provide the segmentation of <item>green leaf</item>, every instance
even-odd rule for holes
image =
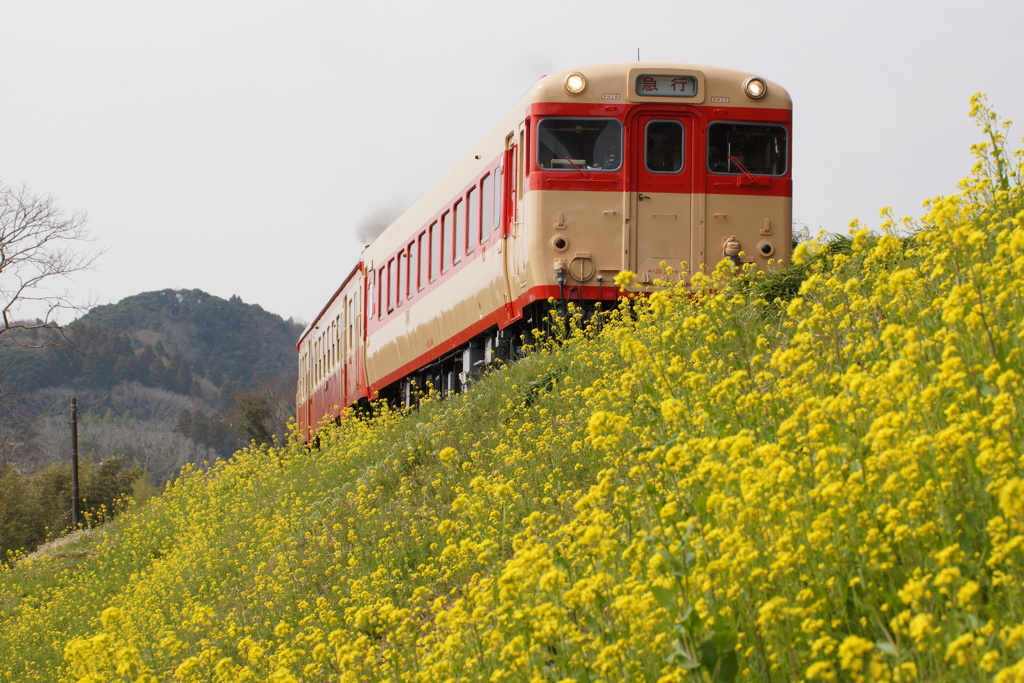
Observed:
[[[658,603],[666,610],[675,613],[678,609],[675,594],[672,590],[661,586],[652,586],[651,591]]]
[[[722,629],[704,639],[699,645],[701,662],[712,676],[713,683],[734,683],[739,670],[738,660],[735,650],[738,640],[735,631]]]
[[[672,574],[676,576],[680,576],[684,575],[684,567],[674,555],[667,550],[663,549],[659,549],[655,552],[664,559],[671,569]]]
[[[683,646],[681,642],[677,640],[673,644],[673,651],[666,656],[666,661],[679,667],[688,670],[695,669],[701,666],[701,662],[693,657]]]

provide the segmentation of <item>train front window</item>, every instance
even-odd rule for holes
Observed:
[[[775,125],[726,123],[714,123],[708,127],[708,167],[712,173],[782,176],[788,171],[788,156],[787,131],[783,126]]]
[[[681,122],[670,120],[655,120],[648,123],[645,130],[645,163],[647,170],[653,173],[665,173],[669,174],[678,173],[683,168],[683,145],[684,141],[683,128]]]
[[[537,128],[537,163],[540,168],[546,170],[578,172],[591,171],[616,171],[622,166],[622,123],[614,119],[550,117],[540,121]]]

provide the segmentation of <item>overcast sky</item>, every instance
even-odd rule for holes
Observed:
[[[844,232],[854,217],[877,227],[879,208],[891,204],[898,215],[919,216],[924,199],[952,192],[971,166],[970,146],[981,134],[967,115],[970,95],[981,90],[1004,118],[1024,117],[1020,31],[1024,23],[1024,3],[1014,0],[887,0],[883,2],[628,0],[370,2],[222,0],[4,0],[0,8],[0,179],[54,197],[63,209],[88,213],[89,227],[106,251],[94,271],[77,277],[71,287],[79,299],[110,304],[132,294],[167,288],[197,288],[225,298],[235,295],[280,315],[310,322],[361,252],[360,228],[398,212],[418,196],[539,77],[548,72],[597,63],[642,59],[716,65],[751,71],[784,85],[794,99],[794,219],[815,231]],[[1024,134],[1023,124],[1010,131],[1015,142]]]

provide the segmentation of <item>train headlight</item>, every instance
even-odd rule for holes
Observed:
[[[575,72],[567,75],[564,81],[564,86],[568,93],[574,95],[580,94],[586,89],[587,83],[586,78],[580,73]]]
[[[751,77],[745,81],[744,86],[745,95],[754,100],[761,100],[767,93],[767,85],[763,79],[755,77]]]

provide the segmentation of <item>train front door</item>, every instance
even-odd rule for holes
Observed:
[[[696,118],[688,115],[649,112],[640,114],[632,125],[632,162],[631,213],[633,217],[628,262],[639,283],[650,283],[656,280],[677,280],[685,262],[688,272],[700,265],[693,260],[699,257],[700,236],[694,228],[693,216],[699,195],[693,195],[696,156],[692,151]]]

